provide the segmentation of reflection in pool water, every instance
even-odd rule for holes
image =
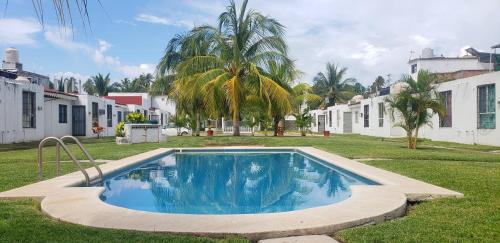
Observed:
[[[105,181],[106,190],[101,196],[102,200],[113,205],[138,210],[167,213],[200,214],[240,214],[281,212],[308,208],[331,204],[347,199],[350,195],[349,185],[369,184],[373,183],[356,175],[344,174],[336,169],[324,165],[300,153],[288,151],[279,152],[220,153],[212,152],[180,153],[173,153],[146,163],[137,168],[118,176]]]

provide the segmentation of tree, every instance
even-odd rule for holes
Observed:
[[[298,112],[300,113],[295,113],[294,115],[296,119],[296,124],[299,129],[301,133],[301,136],[306,136],[306,133],[309,129],[313,120],[312,116],[309,113],[308,109],[305,109],[305,110]]]
[[[100,73],[99,73],[95,76],[91,77],[92,82],[95,88],[95,92],[96,92],[98,96],[106,96],[111,89],[110,84],[111,81],[109,76],[110,76],[109,72],[106,76],[104,76]]]
[[[320,105],[323,100],[323,98],[316,94],[312,93],[312,87],[309,85],[305,83],[300,83],[293,87],[293,107],[292,109],[294,113],[300,113],[304,108],[309,109],[314,109],[320,106]]]
[[[436,90],[434,85],[436,81],[436,75],[432,74],[424,70],[420,70],[416,81],[409,75],[403,77],[402,81],[406,84],[406,88],[402,90],[399,94],[386,98],[386,101],[390,107],[392,119],[395,120],[395,117],[398,117],[399,122],[395,123],[395,126],[400,127],[406,131],[408,143],[408,148],[413,149],[417,149],[417,141],[420,128],[425,125],[432,126],[431,119],[433,115],[437,113],[440,117],[445,115],[445,108],[444,101],[440,95]]]
[[[90,95],[94,95],[97,92],[93,81],[92,79],[88,79],[83,85],[83,89],[86,93]]]
[[[152,95],[168,95],[168,94],[172,89],[173,84],[175,76],[173,75],[169,75],[165,76],[158,76],[155,80],[151,85],[149,92]]]
[[[327,106],[334,105],[337,103],[342,103],[346,102],[350,99],[356,94],[353,86],[357,83],[356,79],[352,78],[346,78],[344,77],[347,71],[347,68],[343,67],[342,68],[335,64],[327,63],[326,66],[326,73],[320,72],[314,77],[313,82],[314,82],[313,89],[314,93],[329,100],[322,105]]]
[[[386,83],[385,79],[381,76],[378,76],[370,87],[370,91],[373,93],[375,93],[379,91],[383,88],[384,88]]]

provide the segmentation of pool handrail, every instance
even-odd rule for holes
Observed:
[[[90,184],[90,179],[88,174],[85,169],[81,166],[80,162],[71,152],[65,143],[60,139],[56,137],[47,137],[40,141],[38,148],[38,156],[37,160],[38,164],[38,179],[39,181],[43,180],[43,147],[47,142],[52,140],[57,142],[56,143],[56,148],[57,146],[56,153],[56,157],[57,175],[61,174],[60,173],[60,155],[59,146],[63,148],[63,149],[70,158],[77,166],[83,174],[85,178],[86,184],[88,187]]]
[[[69,139],[73,140],[75,142],[82,152],[88,159],[92,165],[97,171],[99,175],[99,177],[101,184],[104,182],[103,174],[102,171],[93,158],[89,153],[84,147],[82,143],[75,137],[73,136],[68,135],[60,138],[62,142],[63,141]],[[58,145],[56,145],[58,150],[60,149]],[[60,161],[60,157],[55,159],[59,159]]]

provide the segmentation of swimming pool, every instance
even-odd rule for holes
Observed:
[[[105,191],[100,195],[101,200],[109,204],[130,209],[153,212],[187,214],[247,214],[283,212],[323,206],[343,201],[351,196],[350,185],[376,185],[377,183],[308,155],[294,150],[267,150],[263,149],[247,150],[177,150],[148,160],[128,170],[116,173],[104,181]]]

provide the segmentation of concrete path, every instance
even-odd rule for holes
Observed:
[[[325,235],[308,235],[306,236],[300,236],[281,238],[270,239],[264,240],[260,240],[259,243],[337,243],[339,242],[330,237]]]

